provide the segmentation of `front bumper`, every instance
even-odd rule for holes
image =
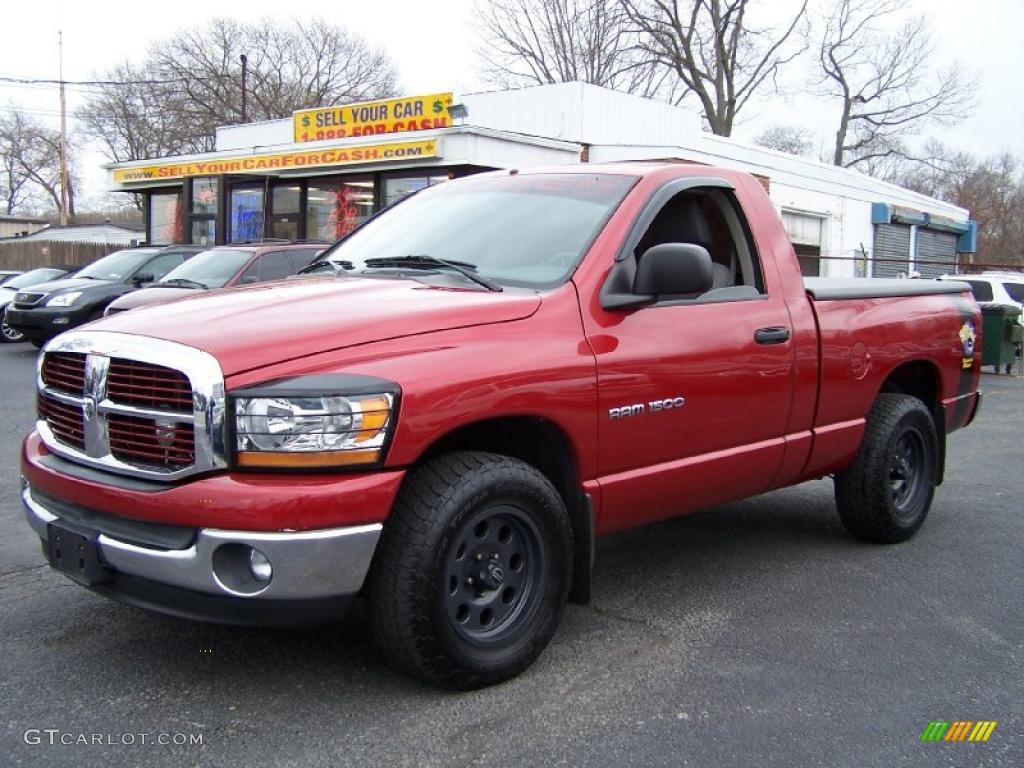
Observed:
[[[198,528],[188,546],[170,549],[126,541],[102,530],[102,522],[93,533],[100,562],[106,571],[104,579],[86,586],[113,599],[170,614],[226,623],[263,624],[291,624],[316,622],[339,617],[360,592],[383,526],[376,524],[297,532],[255,532]],[[81,520],[64,520],[35,495],[27,482],[21,491],[28,521],[46,547],[49,525],[69,523],[81,531]],[[223,554],[242,552],[255,548],[265,556],[272,568],[272,576],[266,583],[240,582],[238,569],[245,566],[238,558]]]
[[[5,317],[7,325],[23,334],[32,341],[45,342],[65,331],[83,324],[89,320],[96,308],[94,305],[84,305],[65,307],[52,307],[38,306],[22,309],[16,308],[12,305],[8,305]]]

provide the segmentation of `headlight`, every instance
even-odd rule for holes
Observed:
[[[324,395],[238,396],[234,398],[237,464],[246,467],[329,467],[376,463],[380,460],[388,434],[393,428],[394,393],[383,392],[367,395]]]
[[[46,302],[46,306],[51,307],[65,307],[73,305],[82,294],[80,291],[73,291],[57,295]]]

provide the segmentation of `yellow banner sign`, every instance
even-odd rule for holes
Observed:
[[[404,132],[449,127],[451,122],[448,110],[453,100],[453,94],[449,92],[407,97],[298,111],[293,114],[294,141],[298,143],[350,137]]]
[[[427,140],[332,148],[292,152],[228,157],[118,169],[113,169],[113,180],[117,183],[126,183],[209,175],[247,173],[260,173],[326,166],[338,166],[399,160],[414,160],[439,157],[438,140]]]

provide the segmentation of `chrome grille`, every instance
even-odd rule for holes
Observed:
[[[16,294],[12,303],[16,307],[29,307],[34,306],[40,302],[48,294],[42,293],[20,292]]]
[[[192,465],[195,459],[193,426],[168,420],[133,417],[111,413],[107,419],[110,450],[114,457],[124,462],[162,469],[184,468]]]
[[[218,364],[208,353],[168,341],[101,332],[71,331],[52,341],[40,357],[38,376],[38,432],[51,450],[67,458],[119,473],[168,480],[226,466],[223,429],[224,398],[223,377]]]
[[[81,406],[63,403],[40,393],[37,404],[39,416],[45,421],[54,435],[62,442],[81,450],[85,448],[83,413]]]
[[[112,401],[136,406],[177,411],[190,411],[192,407],[192,389],[188,378],[182,372],[166,367],[113,357],[110,362],[107,378],[107,396]]]
[[[45,355],[42,367],[42,378],[45,385],[52,390],[69,394],[80,396],[84,394],[84,387],[86,360],[86,355],[77,353],[52,353]]]

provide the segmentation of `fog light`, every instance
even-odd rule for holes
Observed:
[[[69,324],[69,318],[65,317],[61,317],[53,320],[53,325],[61,326]]]
[[[262,583],[270,582],[272,575],[272,567],[270,561],[263,553],[255,549],[251,549],[249,558],[250,562],[250,569],[254,579]]]

